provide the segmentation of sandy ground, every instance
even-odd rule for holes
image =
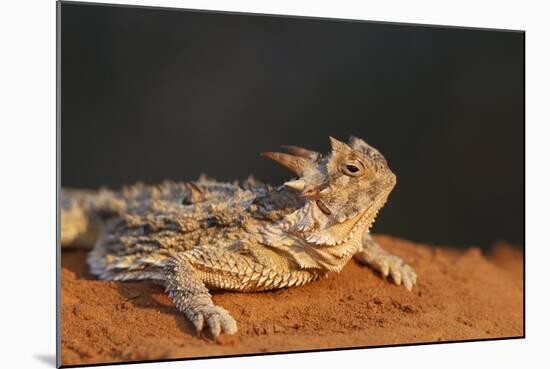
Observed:
[[[305,286],[262,293],[216,293],[213,298],[215,303],[227,309],[238,322],[239,332],[233,336],[226,336],[216,342],[206,337],[196,337],[191,324],[178,312],[160,286],[149,283],[119,283],[96,280],[88,273],[85,261],[85,252],[81,250],[64,250],[62,255],[61,296],[61,359],[63,365],[196,357],[349,347],[519,336],[523,336],[523,255],[519,250],[503,244],[496,245],[491,255],[483,255],[476,247],[464,251],[423,245],[385,236],[377,236],[378,242],[414,267],[418,275],[418,285],[410,292],[379,277],[377,273],[352,261],[339,273]]]

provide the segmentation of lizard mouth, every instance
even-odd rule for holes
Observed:
[[[332,215],[332,211],[326,206],[322,200],[316,200],[316,204],[317,206],[324,214],[329,216]]]

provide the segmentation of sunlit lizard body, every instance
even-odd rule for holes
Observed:
[[[63,190],[61,201],[61,245],[94,245],[88,257],[91,272],[102,279],[119,281],[134,280],[153,280],[163,284],[176,305],[193,323],[198,331],[208,329],[215,338],[221,333],[231,334],[237,331],[236,322],[225,309],[213,304],[208,290],[260,291],[301,285],[315,280],[333,271],[339,272],[352,256],[379,271],[410,290],[416,282],[416,273],[399,258],[383,250],[372,239],[369,232],[376,215],[396,183],[396,178],[379,152],[360,139],[352,137],[348,145],[331,137],[331,152],[325,157],[316,152],[293,146],[286,147],[289,153],[264,153],[289,169],[299,177],[276,188],[250,180],[240,183],[222,183],[206,178],[187,183],[166,182],[156,186],[134,185],[117,192],[108,190],[93,191]]]

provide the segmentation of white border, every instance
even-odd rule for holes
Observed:
[[[140,368],[214,368],[237,365],[244,368],[315,367],[414,367],[433,368],[498,367],[522,367],[529,361],[537,362],[547,348],[548,310],[547,264],[549,249],[546,232],[549,205],[548,148],[549,100],[548,95],[549,79],[548,14],[543,1],[423,1],[391,0],[372,3],[364,1],[239,1],[121,1],[128,4],[342,18],[509,29],[522,29],[527,31],[527,280],[527,340],[520,340],[345,351],[147,364],[140,364]],[[2,279],[0,323],[2,342],[1,367],[52,367],[55,350],[55,76],[55,6],[53,0],[6,1],[2,6],[0,24],[2,52],[0,69],[2,90],[0,146],[2,203],[0,209],[3,236],[0,255]]]

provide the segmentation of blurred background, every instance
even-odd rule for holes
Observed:
[[[62,64],[61,186],[93,188],[104,186],[115,188],[138,181],[154,183],[167,179],[187,181],[205,173],[221,180],[245,179],[251,173],[263,181],[277,185],[291,177],[289,172],[257,154],[278,149],[280,144],[293,144],[327,152],[329,135],[345,140],[352,133],[380,150],[399,180],[372,231],[433,244],[489,247],[498,239],[524,245],[524,32],[520,32],[237,14],[226,14],[64,3],[61,10]]]

